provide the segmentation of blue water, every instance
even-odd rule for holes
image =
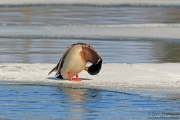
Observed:
[[[57,63],[59,60],[65,49],[73,43],[80,42],[84,42],[92,45],[102,57],[104,63],[155,63],[180,62],[180,41],[169,39],[163,39],[125,38],[115,38],[112,36],[108,38],[104,34],[102,38],[87,37],[86,38],[66,36],[66,38],[54,36],[46,37],[46,35],[43,31],[42,26],[53,28],[55,26],[68,26],[75,25],[79,26],[86,25],[112,25],[129,24],[164,23],[180,23],[180,7],[157,7],[112,6],[71,5],[67,6],[59,5],[21,6],[0,6],[0,59],[0,63]],[[78,119],[118,119],[156,119],[180,119],[178,115],[171,115],[176,113],[180,114],[180,99],[175,99],[171,100],[167,99],[157,99],[153,97],[148,97],[136,94],[131,94],[120,92],[114,92],[89,89],[80,89],[66,88],[61,86],[57,87],[53,86],[46,86],[32,85],[17,83],[13,83],[0,82],[0,119],[24,120],[29,119]],[[31,36],[26,36],[26,29],[35,26],[36,28],[30,32]],[[36,37],[36,29],[42,29],[42,33],[37,33],[41,35]],[[8,34],[4,36],[1,32],[6,33]],[[18,33],[23,33],[23,35],[19,35]],[[9,28],[4,30],[4,27]]]
[[[137,94],[132,94],[116,92],[112,92],[104,91],[89,89],[77,89],[61,87],[45,86],[38,86],[21,84],[4,84],[0,86],[0,119],[28,120],[33,119],[74,119],[81,120],[88,119],[86,120],[93,119],[112,119],[116,120],[121,119],[147,119],[151,117],[160,117],[160,115],[153,115],[156,113],[162,114],[161,116],[166,118],[170,117],[179,118],[180,120],[180,116],[171,116],[163,115],[163,113],[178,113],[180,110],[180,100],[161,100],[150,98],[143,97]]]
[[[4,38],[0,38],[0,63],[57,63],[64,52],[68,46],[69,46],[73,43],[82,42],[84,42],[91,45],[96,49],[103,59],[103,63],[155,63],[180,62],[180,53],[177,51],[180,51],[180,43],[176,40],[167,40],[167,41],[159,39],[156,39],[156,41],[143,39],[137,40],[125,39],[112,41],[110,40],[95,39],[91,40],[87,39],[59,39],[61,40],[53,39],[18,39]]]
[[[82,34],[75,30],[62,29],[71,26],[76,25],[77,28],[86,25],[110,25],[133,24],[169,23],[180,23],[180,8],[171,6],[172,7],[152,7],[114,6],[109,6],[69,5],[52,5],[48,6],[44,5],[39,6],[37,5],[33,6],[0,6],[0,63],[56,63],[62,55],[66,48],[72,44],[78,42],[84,42],[89,44],[93,46],[98,52],[102,57],[104,63],[153,63],[176,62],[180,62],[180,54],[176,51],[180,51],[180,44],[179,40],[167,39],[154,39],[153,37],[148,39],[144,38],[130,38],[116,37],[112,36],[108,37],[104,34],[99,38],[93,37],[86,35],[89,37],[75,36],[68,36],[68,31],[77,33]],[[50,35],[46,35],[48,30],[54,30],[64,31],[65,36]],[[57,26],[59,26],[59,29],[52,29]],[[88,35],[88,31],[83,31]],[[26,30],[30,29],[30,31]],[[91,29],[89,32],[91,33]]]

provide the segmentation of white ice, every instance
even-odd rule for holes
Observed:
[[[31,36],[38,36],[40,37],[45,35],[47,37],[59,37],[63,36],[64,37],[81,37],[98,38],[102,38],[106,37],[106,38],[110,37],[121,38],[125,37],[132,38],[152,38],[179,39],[180,37],[180,24],[129,24],[125,25],[126,24],[122,25],[84,25],[78,26],[74,25],[62,26],[28,26],[27,30],[27,26],[20,25],[22,26],[1,26],[0,35],[0,36],[11,37]]]
[[[102,70],[98,75],[94,76],[89,75],[88,73],[84,71],[79,74],[80,78],[86,79],[79,82],[71,82],[67,80],[61,80],[54,77],[55,73],[53,73],[49,76],[47,75],[50,70],[56,65],[54,64],[20,64],[0,63],[0,82],[11,82],[33,84],[48,85],[57,86],[61,85],[69,87],[84,88],[99,89],[122,92],[135,93],[142,95],[151,92],[150,96],[155,96],[162,95],[165,91],[166,98],[173,99],[180,99],[180,63],[151,64],[115,64],[103,64]],[[106,37],[135,37],[156,38],[165,38],[180,39],[180,24],[142,24],[138,25],[134,25],[107,25],[73,26],[60,26],[56,27],[36,26],[30,26],[26,29],[27,26],[19,26],[24,31],[16,31],[17,27],[7,26],[1,26],[0,36],[12,36],[31,35],[31,31],[38,31],[32,34],[38,35],[61,36],[61,35],[89,37],[102,37],[106,34]],[[180,5],[180,1],[176,0],[90,0],[48,0],[17,0],[12,2],[12,0],[1,0],[0,5],[9,4],[52,4],[56,3],[61,4],[74,4],[78,3],[85,4],[105,5],[118,4],[153,5]]]
[[[67,80],[63,80],[55,78],[55,72],[48,76],[48,72],[56,65],[54,64],[43,64],[39,63],[35,64],[21,64],[17,63],[13,64],[7,63],[2,63],[0,66],[0,81],[2,82],[21,83],[38,85],[59,86],[69,87],[99,89],[103,90],[123,92],[132,93],[143,95],[144,94],[147,96],[159,97],[165,94],[167,99],[180,99],[180,74],[179,67],[180,69],[180,64],[176,63],[155,64],[149,63],[151,64],[121,64],[113,63],[103,64],[102,69],[98,75],[93,76],[89,75],[86,71],[82,71],[78,76],[83,79],[81,82],[74,82]]]

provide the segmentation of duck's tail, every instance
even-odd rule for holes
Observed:
[[[49,73],[48,75],[52,73],[52,72],[56,72],[58,68],[59,64],[59,62]]]

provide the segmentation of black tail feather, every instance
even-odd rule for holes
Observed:
[[[56,74],[56,78],[64,79],[63,78],[61,74]]]

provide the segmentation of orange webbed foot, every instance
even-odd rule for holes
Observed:
[[[78,77],[78,73],[76,76],[76,81],[80,81],[82,80]]]
[[[76,78],[77,79],[73,80],[72,75],[72,74],[73,73],[69,72],[68,71],[69,81],[81,81],[82,80],[78,77],[78,73],[76,76]]]
[[[73,73],[69,72],[68,71],[69,81],[72,81],[72,74]]]

